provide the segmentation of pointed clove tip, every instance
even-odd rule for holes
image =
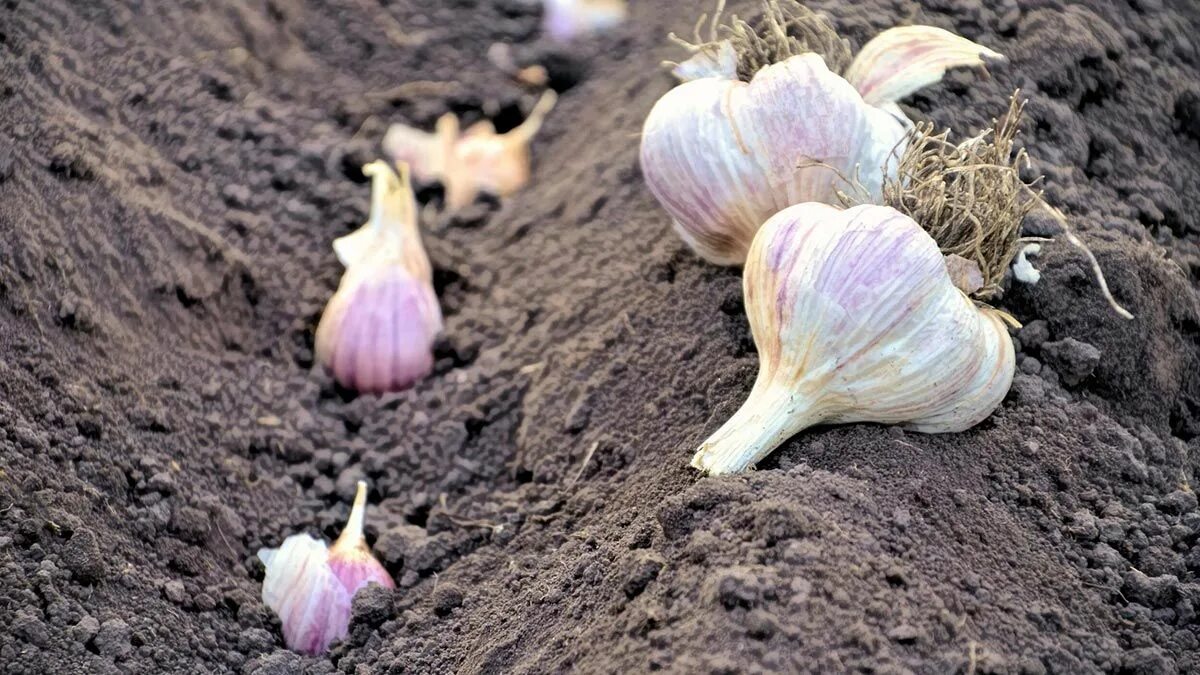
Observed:
[[[369,178],[381,173],[386,175],[386,173],[391,171],[391,168],[387,163],[382,160],[377,159],[363,165],[361,169],[362,174]],[[397,164],[401,164],[401,162],[397,162]]]
[[[357,482],[355,495],[347,522],[335,545],[356,545],[364,541],[364,528],[367,493],[367,483],[361,480]]]

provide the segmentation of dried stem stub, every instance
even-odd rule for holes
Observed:
[[[720,40],[728,40],[737,54],[738,78],[748,82],[759,69],[797,55],[815,53],[822,57],[830,71],[840,75],[848,68],[852,58],[849,42],[841,37],[827,18],[814,12],[795,0],[762,0],[762,14],[751,23],[731,14],[728,23],[720,23],[726,0],[718,0],[717,8],[712,18],[707,38],[702,35],[702,26],[708,19],[705,14],[700,17],[694,31],[694,42],[689,42],[670,35],[671,39],[694,52],[706,49],[715,49]]]
[[[946,255],[957,255],[978,265],[984,283],[972,296],[984,302],[998,294],[1007,269],[1021,248],[1020,226],[1024,218],[1040,201],[1040,194],[1033,187],[1041,178],[1027,184],[1020,176],[1020,169],[1029,163],[1024,149],[1013,150],[1024,107],[1018,92],[1012,96],[1007,114],[982,133],[957,145],[948,141],[948,130],[936,134],[932,124],[921,122],[912,130],[894,176],[885,179],[882,194],[883,202],[908,216],[925,228]]]

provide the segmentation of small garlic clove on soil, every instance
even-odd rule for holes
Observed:
[[[401,266],[392,265],[372,267],[362,271],[348,270],[338,291],[327,306],[317,329],[315,350],[318,360],[326,366],[341,385],[365,393],[383,393],[408,388],[431,372],[433,365],[432,348],[443,323],[436,295],[428,281],[414,277]]]
[[[543,30],[550,39],[559,42],[568,42],[580,36],[611,29],[624,21],[627,15],[627,4],[625,0],[544,0]]]
[[[772,215],[790,205],[809,201],[836,203],[838,190],[852,190],[847,181],[855,177],[871,201],[879,198],[885,170],[893,171],[909,127],[887,110],[868,105],[847,81],[830,71],[821,57],[809,52],[760,69],[749,83],[730,79],[704,78],[686,82],[672,89],[655,104],[644,125],[640,156],[644,177],[652,193],[673,218],[676,229],[700,256],[722,266],[742,264],[758,227]]]
[[[382,393],[407,388],[433,370],[432,346],[442,327],[442,316],[432,284],[432,268],[420,240],[415,200],[403,164],[400,177],[384,162],[375,162],[363,168],[372,181],[372,205],[369,221],[356,231],[333,242],[336,254],[347,267],[338,289],[325,308],[316,331],[315,350],[317,358],[343,386],[367,393]]]
[[[263,603],[279,616],[286,645],[294,651],[311,655],[323,654],[332,642],[346,636],[350,619],[352,599],[357,590],[369,583],[376,583],[392,588],[395,583],[366,547],[361,533],[365,506],[366,484],[359,481],[358,492],[348,525],[332,549],[307,534],[290,535],[278,549],[261,549],[257,555],[266,567],[262,595]]]
[[[329,549],[329,565],[334,575],[352,595],[368,583],[376,583],[389,588],[394,588],[394,581],[383,566],[374,556],[367,545],[364,535],[364,526],[367,492],[367,484],[363,481],[357,481],[356,494],[348,521],[340,536]]]
[[[986,65],[986,59],[1001,60],[1005,58],[1002,54],[948,31],[930,26],[904,26],[885,30],[867,43],[855,57],[845,74],[845,78],[860,92],[867,103],[873,105],[894,103],[924,87],[940,81],[948,69],[956,67],[981,67]]]
[[[469,205],[480,192],[505,197],[517,192],[529,182],[531,168],[529,145],[558,99],[554,91],[547,90],[521,125],[503,134],[497,134],[491,122],[481,121],[462,132],[456,116],[448,114],[439,119],[435,133],[431,134],[403,125],[393,125],[384,136],[383,145],[385,154],[397,161],[411,163],[414,175],[421,181],[440,180],[445,188],[447,210],[454,211]]]
[[[937,244],[917,223],[889,207],[866,205],[843,211],[823,204],[807,203],[788,208],[770,219],[758,234],[747,260],[744,277],[745,305],[760,359],[759,374],[746,402],[697,452],[691,464],[709,474],[737,473],[754,465],[788,438],[810,426],[825,423],[872,422],[903,425],[918,432],[935,433],[963,431],[983,420],[998,406],[1009,389],[1015,369],[1014,348],[1000,311],[978,306],[955,286]]]

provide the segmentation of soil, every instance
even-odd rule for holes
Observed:
[[[1067,211],[1135,321],[1118,319],[1099,294],[1084,255],[1061,240],[1043,248],[1038,285],[1013,285],[998,304],[1018,318],[1019,373],[1007,400],[989,420],[964,434],[929,436],[868,424],[805,431],[745,476],[701,479],[687,464],[695,447],[741,404],[757,369],[736,271],[705,265],[682,244],[640,180],[636,135],[649,108],[672,84],[659,62],[681,56],[664,35],[688,32],[710,2],[635,1],[626,26],[562,49],[543,42],[535,0],[228,0],[175,2],[8,0],[0,6],[0,627],[3,673],[523,673],[572,672],[1176,673],[1200,671],[1200,512],[1192,485],[1200,468],[1200,7],[1186,0],[926,0],[815,1],[855,45],[896,22],[922,22],[953,29],[1009,55],[990,75],[958,71],[907,101],[908,112],[965,134],[978,132],[1018,86],[1029,100],[1024,138],[1051,200]],[[342,271],[328,245],[364,220],[369,195],[361,171],[390,122],[429,126],[446,110],[511,128],[537,98],[487,62],[494,42],[511,42],[519,64],[545,63],[562,98],[535,143],[532,185],[507,201],[483,200],[455,217],[438,216],[439,189],[424,187],[426,239],[447,324],[433,376],[403,394],[354,397],[313,365],[313,328]],[[260,602],[262,567],[253,554],[295,532],[336,535],[360,477],[372,484],[368,537],[399,588],[359,595],[349,638],[323,657],[303,658],[283,649],[277,620]],[[1055,234],[1052,220],[1030,217],[1028,234]]]

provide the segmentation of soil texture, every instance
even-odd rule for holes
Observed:
[[[1060,239],[1043,247],[1038,285],[1012,284],[998,304],[1023,323],[1013,392],[986,422],[963,434],[928,436],[870,424],[823,428],[797,435],[748,475],[701,479],[687,464],[696,446],[741,404],[757,370],[737,270],[708,266],[687,249],[640,180],[637,133],[653,102],[673,85],[660,62],[682,57],[665,34],[687,34],[710,1],[635,0],[622,28],[560,48],[543,40],[536,0],[7,0],[0,5],[0,671],[7,673],[767,673],[1200,673],[1200,513],[1194,488],[1200,460],[1200,6],[1186,0],[813,0],[856,46],[890,25],[921,22],[951,29],[1008,55],[989,75],[960,71],[905,101],[907,112],[967,136],[984,128],[1018,87],[1029,100],[1023,136],[1050,200],[1066,211],[1135,321],[1118,319],[1099,294],[1085,256]],[[447,323],[434,375],[409,391],[375,398],[339,390],[313,362],[313,329],[342,272],[329,243],[365,220],[369,191],[361,172],[390,122],[430,127],[444,111],[514,127],[539,95],[502,74],[486,57],[494,42],[511,43],[519,65],[545,64],[561,99],[535,142],[532,184],[510,200],[483,199],[454,217],[439,215],[440,189],[423,186],[425,237]],[[259,599],[263,569],[253,554],[295,532],[335,536],[359,478],[372,484],[368,537],[399,588],[359,595],[349,637],[324,657],[302,658],[283,649],[278,621]],[[1055,236],[1053,220],[1029,217],[1026,233]]]

